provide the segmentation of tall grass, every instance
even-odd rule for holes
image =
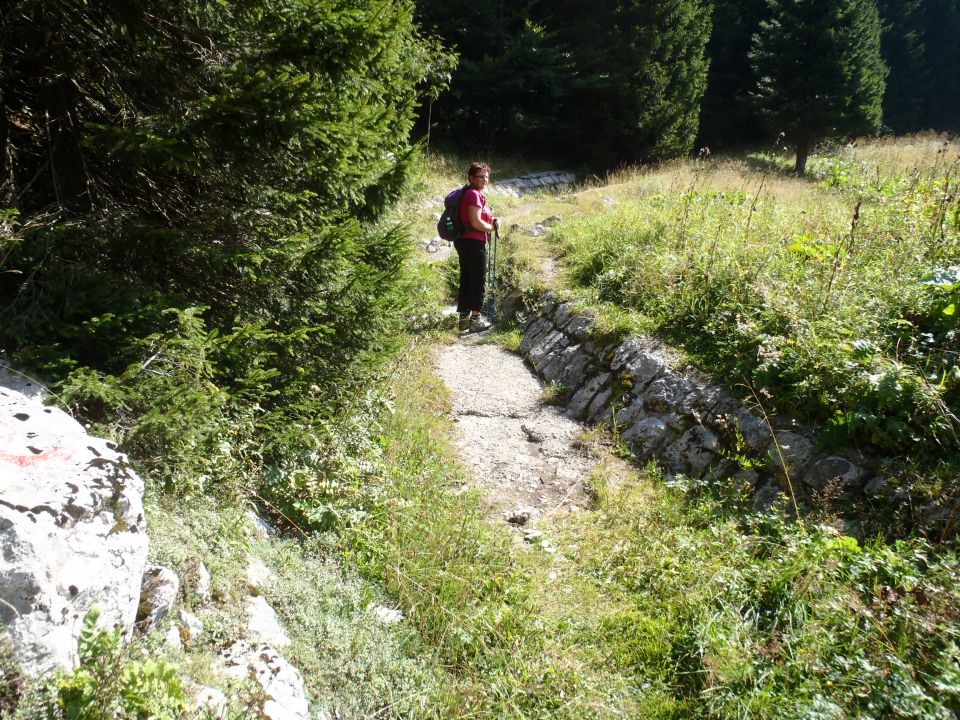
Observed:
[[[811,522],[806,529],[775,516],[754,514],[741,504],[736,487],[718,488],[680,479],[667,485],[655,468],[629,469],[616,460],[602,460],[591,480],[597,501],[586,510],[541,521],[555,553],[510,542],[508,533],[487,519],[484,505],[457,464],[444,389],[426,368],[425,349],[410,354],[394,386],[394,411],[384,423],[384,466],[367,521],[347,532],[347,545],[368,576],[378,578],[398,599],[421,636],[450,669],[459,684],[447,696],[434,698],[427,715],[448,718],[706,718],[748,720],[792,718],[949,718],[960,710],[958,568],[954,553],[937,554],[922,540],[860,545],[828,525]]]
[[[955,266],[960,262],[960,153],[956,144],[920,151],[889,143],[818,157],[811,164],[813,181],[788,178],[778,167],[778,157],[757,155],[745,161],[724,159],[678,163],[631,177],[619,188],[620,204],[566,223],[558,230],[559,250],[568,270],[568,280],[588,302],[613,305],[645,316],[658,334],[683,347],[724,377],[771,393],[777,406],[823,426],[839,440],[854,441],[881,451],[937,452],[958,450],[958,362]]]

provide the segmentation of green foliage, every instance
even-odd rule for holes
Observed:
[[[796,172],[805,173],[807,156],[817,142],[823,139],[874,133],[879,129],[887,69],[880,56],[880,20],[874,0],[836,0],[826,3],[803,0],[769,0],[771,16],[762,22],[751,54],[758,79],[757,99],[772,129],[783,134],[797,149]]]
[[[926,65],[923,25],[925,3],[920,0],[879,0],[877,4],[883,24],[881,48],[884,61],[890,69],[883,105],[883,124],[900,133],[922,130],[921,120],[929,78],[929,69]]]
[[[389,623],[378,621],[375,606],[393,606],[395,601],[384,596],[380,587],[360,578],[336,546],[342,526],[332,533],[279,533],[263,536],[250,523],[248,506],[225,501],[222,497],[199,497],[187,508],[176,498],[168,495],[149,499],[146,509],[151,531],[150,561],[173,568],[181,578],[184,602],[204,622],[204,632],[192,641],[182,663],[184,672],[202,685],[222,685],[217,654],[247,633],[248,566],[255,557],[271,570],[257,589],[275,610],[292,643],[284,653],[301,673],[311,702],[343,717],[426,717],[426,708],[444,705],[443,696],[458,685],[455,677],[448,675],[408,622]],[[201,560],[211,574],[211,600],[201,602],[196,594],[196,567]],[[256,696],[231,703],[233,710],[256,704]]]
[[[700,114],[700,130],[697,147],[708,146],[711,150],[750,143],[765,136],[757,110],[751,98],[756,82],[749,58],[753,37],[759,29],[761,20],[767,17],[769,10],[766,0],[712,0],[712,30],[706,51],[709,62],[709,71]]]
[[[959,571],[952,552],[938,557],[923,541],[861,545],[829,528],[815,528],[811,533],[774,516],[758,516],[715,500],[715,489],[682,480],[665,490],[639,482],[604,500],[598,510],[565,523],[563,539],[577,539],[583,569],[607,590],[607,598],[623,592],[631,604],[615,611],[603,622],[617,662],[633,667],[639,676],[664,682],[676,699],[685,703],[685,717],[738,718],[795,718],[815,716],[948,718],[957,712],[960,695],[955,691],[956,619],[952,606]]]
[[[70,674],[60,678],[58,705],[66,720],[112,720],[116,718],[129,718],[139,720],[179,720],[186,714],[187,708],[185,692],[176,665],[163,660],[131,658],[124,648],[119,630],[97,630],[98,610],[92,609],[84,619],[79,642],[79,666]]]
[[[558,119],[558,105],[565,91],[562,59],[552,42],[551,32],[536,20],[532,0],[478,4],[459,0],[417,0],[418,20],[455,50],[459,62],[451,77],[449,92],[439,96],[427,110],[430,121],[438,126],[439,139],[462,153],[483,155],[487,159],[492,152],[523,152],[527,154],[550,156],[553,150],[550,145]]]
[[[710,33],[710,9],[698,0],[678,0],[656,3],[614,1],[589,3],[561,0],[544,4],[544,12],[563,52],[570,58],[570,89],[562,107],[560,137],[573,157],[594,166],[611,167],[625,163],[654,160],[683,154],[689,151],[697,134],[700,102],[705,88],[708,63],[703,52]]]
[[[696,135],[700,100],[705,88],[707,64],[703,53],[710,27],[708,8],[699,0],[676,0],[667,3],[611,2],[592,3],[527,1],[523,3],[497,2],[493,6],[420,0],[417,5],[424,22],[460,52],[460,64],[452,79],[450,93],[435,105],[436,116],[449,141],[461,150],[484,152],[510,150],[606,169],[627,162],[669,157],[688,152]]]
[[[952,71],[960,62],[960,45],[956,41],[960,31],[960,2],[956,0],[924,0],[923,37],[925,56],[925,69],[929,73],[924,88],[925,92],[924,113],[922,119],[923,127],[930,127],[951,132],[960,132],[960,80],[957,73]]]
[[[137,461],[175,488],[198,489],[215,479],[255,477],[266,461],[277,464],[295,427],[302,433],[345,412],[392,350],[411,296],[403,270],[409,249],[405,231],[388,211],[405,191],[418,158],[408,142],[420,85],[441,61],[436,45],[418,36],[409,2],[287,0],[277,3],[208,4],[179,0],[139,0],[129,4],[19,0],[3,20],[2,60],[4,112],[0,114],[0,187],[11,188],[10,205],[19,215],[4,247],[0,302],[6,309],[0,344],[16,361],[46,375],[71,406],[121,440]]]
[[[385,472],[371,514],[346,537],[366,573],[387,583],[428,645],[456,669],[460,684],[441,716],[583,718],[734,718],[883,717],[948,718],[959,710],[956,595],[960,573],[954,553],[914,539],[891,544],[858,542],[816,522],[808,530],[781,517],[752,513],[735,487],[680,477],[667,484],[652,468],[641,474],[625,473],[621,463],[601,463],[592,479],[596,500],[591,509],[541,520],[554,552],[511,546],[481,518],[476,496],[462,490],[445,437],[441,394],[420,371],[423,355],[411,356],[397,384],[395,412],[384,418]]]
[[[8,717],[17,706],[24,691],[27,680],[21,673],[16,655],[16,649],[11,639],[7,634],[3,632],[0,636],[0,717]]]
[[[287,449],[278,461],[267,465],[264,477],[264,495],[274,510],[303,527],[315,530],[329,530],[356,523],[364,517],[370,497],[370,482],[377,472],[381,450],[376,440],[380,431],[377,419],[386,406],[383,400],[369,392],[351,408],[351,414],[335,422],[312,422],[306,434],[292,433],[299,437],[295,444],[289,440],[280,440]]]

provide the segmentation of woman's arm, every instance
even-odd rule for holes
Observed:
[[[467,219],[472,229],[481,232],[492,232],[495,228],[496,218],[493,223],[488,223],[481,218],[481,207],[470,205],[467,208]]]

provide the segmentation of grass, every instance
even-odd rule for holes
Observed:
[[[960,367],[956,350],[957,282],[951,271],[960,261],[960,151],[956,143],[917,141],[912,144],[890,142],[845,148],[837,154],[813,158],[810,179],[791,177],[780,168],[782,158],[772,155],[673,162],[658,168],[619,174],[610,185],[589,190],[572,200],[566,219],[551,236],[568,293],[594,309],[604,327],[616,333],[640,328],[688,351],[699,364],[773,396],[776,407],[818,425],[835,444],[853,442],[878,452],[917,453],[930,457],[957,453],[960,403]]]
[[[266,537],[254,531],[246,510],[242,506],[195,499],[188,514],[170,497],[154,499],[148,509],[151,520],[151,561],[171,566],[184,580],[185,604],[206,624],[197,644],[181,657],[186,672],[200,683],[223,684],[215,668],[217,653],[245,635],[245,601],[249,594],[262,594],[275,609],[293,644],[282,653],[302,672],[315,710],[321,707],[344,718],[429,716],[427,710],[449,692],[451,681],[440,664],[407,622],[385,623],[377,619],[373,607],[393,604],[378,586],[363,580],[346,566],[330,535],[318,534]],[[202,561],[211,573],[212,603],[200,606],[192,579],[197,561]],[[259,558],[272,573],[261,589],[253,588],[247,578],[247,565],[252,558]]]
[[[469,489],[452,445],[445,389],[429,370],[430,341],[410,352],[393,388],[394,410],[384,426],[384,474],[375,492],[380,501],[348,540],[365,575],[381,582],[409,613],[410,622],[457,679],[458,687],[438,713],[445,718],[728,718],[889,717],[948,718],[960,710],[958,567],[954,553],[937,551],[919,539],[860,545],[823,520],[812,518],[803,526],[750,511],[736,486],[706,486],[683,477],[667,484],[654,466],[636,469],[609,454],[615,441],[597,432],[586,441],[602,459],[590,480],[596,501],[587,511],[557,516],[541,526],[556,552],[512,542],[509,532],[487,519],[481,496]]]

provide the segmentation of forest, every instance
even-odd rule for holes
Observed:
[[[960,116],[956,78],[958,7],[952,0],[873,2],[672,1],[663,3],[581,2],[530,2],[515,3],[420,2],[417,7],[423,27],[436,33],[460,57],[448,91],[428,106],[439,137],[471,152],[531,152],[602,169],[672,157],[704,147],[716,150],[771,144],[782,132],[794,148],[824,139],[881,133],[902,134],[927,129],[956,132]]]

